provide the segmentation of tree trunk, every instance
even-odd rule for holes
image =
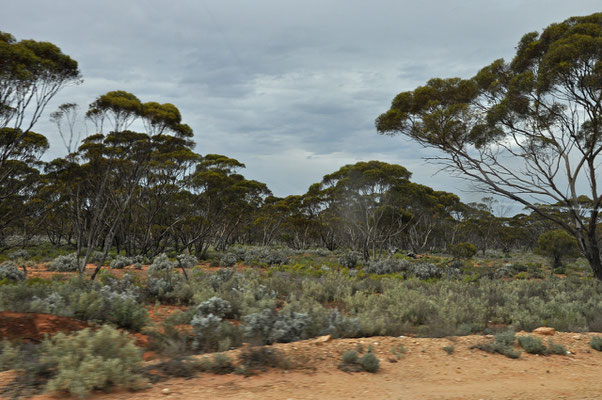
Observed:
[[[602,261],[600,257],[600,250],[597,239],[595,231],[588,233],[586,238],[581,238],[580,243],[584,248],[582,249],[584,255],[588,261],[591,268],[593,272],[595,278],[602,281]]]

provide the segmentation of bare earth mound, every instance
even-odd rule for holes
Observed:
[[[47,314],[0,312],[0,340],[5,338],[10,340],[21,339],[28,341],[38,342],[42,340],[47,333],[49,335],[60,332],[68,333],[86,328],[88,325],[81,321],[67,317],[63,317]]]

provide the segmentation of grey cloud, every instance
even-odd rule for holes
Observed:
[[[392,98],[401,91],[411,90],[432,77],[470,76],[497,58],[510,58],[521,35],[574,15],[588,14],[599,10],[599,0],[572,2],[557,0],[486,2],[474,0],[417,2],[385,0],[367,2],[359,0],[307,1],[255,0],[180,0],[176,2],[106,0],[101,2],[24,0],[3,3],[0,28],[20,38],[52,41],[79,62],[85,81],[81,86],[65,89],[49,107],[48,113],[64,102],[76,101],[85,109],[99,94],[118,89],[130,91],[144,101],[172,102],[181,110],[184,120],[194,129],[199,153],[225,153],[247,164],[246,176],[266,182],[277,195],[301,193],[312,183],[345,164],[369,159],[400,163],[414,173],[414,180],[441,190],[455,191],[468,201],[482,196],[461,192],[470,186],[444,172],[432,176],[438,168],[422,161],[422,157],[434,155],[406,138],[377,136],[373,120],[390,105]],[[48,135],[52,143],[48,158],[62,154],[55,129],[45,118],[35,129]]]

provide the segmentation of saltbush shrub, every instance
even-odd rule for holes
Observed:
[[[368,352],[358,359],[357,362],[360,366],[361,365],[364,370],[371,373],[376,373],[379,369],[379,360],[374,353],[370,352]]]
[[[347,268],[355,268],[359,263],[361,259],[361,254],[355,251],[347,251],[339,257],[338,261],[341,266]]]
[[[602,351],[602,336],[593,336],[590,342],[590,346],[594,349],[598,351]]]
[[[419,263],[412,266],[410,270],[411,274],[417,278],[422,280],[437,279],[442,277],[443,270],[439,268],[433,264],[429,263]]]
[[[15,262],[11,261],[7,261],[0,264],[0,281],[6,279],[7,281],[16,282],[23,280],[25,277],[25,273],[18,268]]]
[[[249,339],[264,344],[271,344],[277,342],[291,342],[307,338],[306,331],[310,325],[311,321],[308,314],[297,312],[285,309],[278,311],[271,309],[266,309],[260,312],[247,315],[243,317],[244,335]]]
[[[220,318],[224,318],[231,315],[232,311],[232,307],[230,302],[214,296],[206,301],[201,303],[197,306],[196,313],[200,315],[207,315],[211,314]]]
[[[411,267],[411,263],[404,259],[389,258],[391,259],[372,260],[366,263],[363,268],[364,272],[370,274],[388,274],[409,271]]]
[[[72,254],[66,255],[58,256],[49,264],[48,269],[52,271],[61,272],[73,272],[78,271],[78,265],[77,258],[75,253],[70,253]]]
[[[105,325],[97,330],[85,329],[76,333],[68,335],[60,333],[44,340],[42,344],[43,348],[41,362],[56,365],[55,373],[48,383],[47,388],[48,392],[66,392],[81,397],[89,395],[93,390],[102,390],[106,391],[113,388],[138,390],[146,386],[146,381],[138,372],[141,367],[141,352],[134,344],[131,338],[125,333]]]
[[[540,338],[530,335],[523,335],[518,337],[518,342],[523,349],[528,353],[533,354],[546,354],[547,350],[546,346]]]
[[[349,350],[344,353],[343,354],[342,359],[343,363],[348,364],[353,364],[357,362],[359,357],[359,355],[357,351],[353,350]]]
[[[225,253],[220,259],[220,266],[223,267],[228,268],[233,266],[237,263],[238,259],[238,258],[235,254],[231,253]]]
[[[127,266],[134,264],[135,262],[132,258],[120,255],[118,255],[112,262],[111,260],[110,267],[113,269],[122,269],[126,267]]]

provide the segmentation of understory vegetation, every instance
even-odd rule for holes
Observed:
[[[246,367],[220,356],[207,359],[199,366],[189,359],[191,355],[227,351],[249,343],[259,349],[274,343],[295,341],[327,335],[336,338],[413,335],[424,337],[439,337],[474,334],[496,334],[496,342],[482,346],[483,350],[517,357],[521,353],[512,347],[515,340],[498,333],[501,326],[511,331],[529,331],[539,326],[549,326],[561,331],[602,331],[602,283],[585,275],[579,265],[568,266],[568,276],[555,276],[535,255],[523,260],[526,264],[512,263],[505,257],[459,261],[452,256],[432,256],[426,259],[416,259],[397,254],[378,261],[349,261],[349,254],[322,250],[304,252],[282,249],[237,247],[228,254],[235,254],[240,267],[208,268],[213,262],[180,268],[178,261],[185,258],[159,255],[146,266],[137,266],[118,257],[113,269],[107,268],[93,281],[80,274],[55,272],[51,278],[26,277],[12,261],[1,264],[0,271],[5,271],[0,286],[0,311],[43,313],[76,318],[96,326],[111,326],[145,334],[150,338],[149,348],[172,361],[164,365],[167,370],[182,369],[183,374],[210,371],[230,372],[244,369],[248,372],[290,362],[269,354],[247,354]],[[62,364],[56,363],[30,378],[42,388],[81,394],[102,386],[123,385],[109,377],[88,387],[72,386]],[[544,345],[519,337],[519,342],[525,351],[560,354],[564,351],[551,343]],[[378,361],[368,356],[341,364],[348,370],[378,370]],[[14,346],[5,345],[1,358],[4,368],[26,368],[14,362]],[[149,312],[162,306],[175,306],[179,309],[156,323],[149,318]],[[267,264],[258,257],[271,253],[278,254],[282,263]],[[82,360],[75,368],[81,372],[88,364]],[[265,366],[260,367],[256,358],[267,358]],[[214,253],[215,260],[221,260],[224,254]],[[57,261],[49,260],[49,270]],[[53,336],[47,340],[65,340]]]

